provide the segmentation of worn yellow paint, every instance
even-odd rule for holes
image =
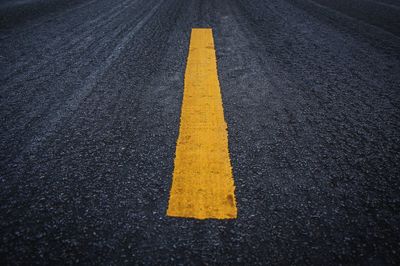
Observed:
[[[234,183],[229,155],[227,131],[227,125],[224,119],[223,107],[217,71],[217,65],[212,29],[192,29],[189,51],[185,75],[183,99],[179,135],[177,143],[172,185],[167,213],[168,216],[202,219],[212,218],[217,219],[231,219],[237,217],[237,211],[234,190]]]

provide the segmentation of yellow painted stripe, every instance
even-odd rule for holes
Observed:
[[[219,219],[231,219],[237,217],[237,211],[234,190],[234,183],[229,155],[227,131],[227,127],[224,117],[222,101],[218,77],[216,56],[213,37],[211,29],[192,29],[189,51],[185,75],[183,99],[179,135],[177,143],[172,185],[167,213],[168,216],[204,219],[212,218]]]

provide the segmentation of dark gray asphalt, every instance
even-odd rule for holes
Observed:
[[[0,147],[0,264],[77,264],[100,265],[143,264],[321,264],[400,265],[400,2],[396,0],[88,0],[82,1],[51,0],[4,1],[0,2],[1,122]],[[183,77],[192,27],[209,27],[213,28],[236,188],[238,219],[231,221],[178,219],[166,217],[183,89]]]

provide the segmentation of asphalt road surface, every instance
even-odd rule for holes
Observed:
[[[101,265],[142,264],[299,264],[335,265],[340,264],[381,265],[400,265],[400,4],[397,0],[220,0],[38,0],[18,1],[4,0],[0,2],[1,122],[0,147],[0,263],[4,265],[25,264],[78,264]],[[229,136],[229,149],[235,183],[238,218],[231,220],[173,218],[166,216],[179,128],[185,71],[191,28],[212,28],[217,56],[219,78]]]

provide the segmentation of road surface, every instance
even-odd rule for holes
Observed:
[[[0,1],[1,122],[0,143],[0,261],[2,265],[27,264],[79,264],[100,265],[147,264],[324,264],[398,265],[400,258],[400,3],[396,0],[90,0],[81,1],[51,0],[11,1]],[[167,216],[183,95],[185,70],[192,28],[212,28],[225,118],[228,128],[229,151],[235,188],[238,218],[229,220],[176,218]]]

